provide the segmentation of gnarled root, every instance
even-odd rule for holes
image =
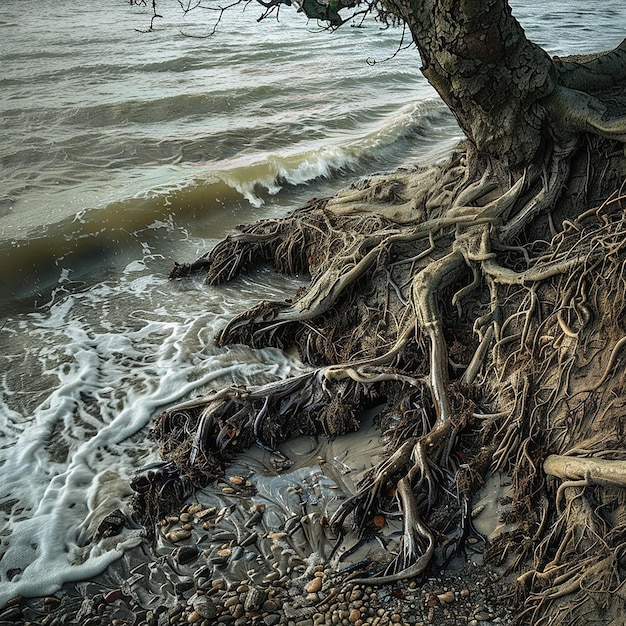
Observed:
[[[397,369],[367,364],[350,364],[319,368],[299,376],[255,387],[229,387],[177,405],[159,414],[150,435],[161,443],[161,452],[170,461],[140,472],[132,485],[137,494],[134,504],[140,518],[150,514],[148,505],[154,498],[149,494],[156,494],[160,505],[153,513],[160,515],[181,503],[181,499],[190,495],[192,488],[205,486],[221,474],[234,453],[255,445],[269,453],[271,462],[277,470],[290,467],[290,460],[277,448],[280,443],[299,434],[334,436],[356,430],[359,426],[359,414],[365,407],[373,405],[383,394],[381,389],[419,388],[423,383]]]
[[[469,503],[487,469],[512,474],[511,532],[495,538],[488,550],[513,567],[527,568],[518,583],[524,618],[535,622],[565,606],[563,624],[582,615],[577,604],[568,612],[565,602],[605,597],[625,579],[622,562],[626,553],[626,524],[621,459],[616,451],[626,449],[621,421],[626,385],[623,370],[626,305],[626,220],[621,192],[599,209],[579,211],[588,194],[603,194],[614,183],[588,167],[587,148],[577,139],[562,139],[545,163],[534,163],[524,171],[503,173],[498,164],[477,156],[467,169],[456,155],[445,174],[436,170],[442,188],[416,191],[429,177],[423,170],[369,180],[330,201],[318,201],[282,220],[268,220],[241,230],[188,269],[205,271],[211,284],[230,279],[252,263],[272,261],[279,271],[311,274],[311,285],[290,302],[264,302],[233,320],[220,334],[219,343],[242,342],[255,346],[297,346],[304,360],[319,367],[306,375],[260,387],[226,389],[166,411],[156,422],[154,434],[163,444],[164,454],[192,484],[201,484],[218,475],[233,452],[255,444],[270,453],[280,467],[287,462],[276,447],[287,437],[300,433],[335,435],[358,428],[358,410],[370,404],[386,402],[377,422],[391,434],[385,458],[360,479],[355,494],[341,503],[330,523],[339,532],[349,519],[365,539],[377,532],[376,519],[394,505],[404,520],[400,550],[382,571],[356,580],[379,585],[422,574],[447,541],[460,547],[468,527]],[[367,212],[370,200],[378,210],[386,202],[389,211]],[[605,143],[607,159],[622,153]],[[566,481],[557,486],[541,469]],[[406,220],[393,219],[401,206]],[[534,240],[524,243],[524,234],[532,232]]]
[[[444,480],[448,488],[456,491],[455,460],[449,455],[455,444],[457,428],[448,420],[443,426],[433,428],[424,434],[412,437],[405,441],[383,461],[372,469],[358,482],[356,494],[342,503],[331,520],[331,526],[341,533],[341,528],[348,516],[353,514],[355,526],[362,534],[374,527],[372,521],[388,504],[389,494],[394,491],[403,520],[403,529],[400,551],[381,573],[352,581],[353,583],[384,584],[415,577],[424,572],[433,558],[436,545],[435,534],[425,522],[435,509],[445,510],[448,516],[455,517],[467,515],[463,508],[463,498],[466,494],[459,493],[459,499],[446,497],[448,490],[439,488]],[[437,533],[442,534],[443,529],[439,528]],[[451,515],[450,509],[458,512]]]

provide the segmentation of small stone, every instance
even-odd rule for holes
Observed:
[[[244,607],[246,611],[251,612],[258,611],[264,602],[266,598],[266,594],[260,589],[255,587],[251,587],[248,592],[245,599]]]
[[[208,508],[199,510],[195,515],[197,520],[201,521],[208,517],[215,515],[217,511],[216,507],[210,507]]]
[[[280,617],[278,614],[274,613],[266,616],[263,620],[264,624],[267,626],[276,626],[280,621]]]
[[[322,585],[322,581],[321,577],[315,577],[305,585],[305,591],[308,593],[317,593],[321,589]]]
[[[179,548],[175,558],[176,558],[177,562],[182,565],[190,563],[196,559],[199,555],[199,551],[198,547],[194,545],[195,546],[183,546]]]
[[[233,618],[237,619],[243,616],[244,614],[244,605],[240,602],[238,603],[237,603],[232,611],[232,614]]]
[[[440,602],[443,604],[451,603],[455,601],[455,593],[452,591],[448,591],[443,593],[442,593],[437,596]]]
[[[460,591],[461,598],[462,597],[467,597],[471,594],[470,593],[469,589],[465,588]]]
[[[172,543],[176,543],[184,540],[190,538],[191,534],[190,530],[181,528],[180,529],[176,529],[169,532],[165,534],[165,538]]]
[[[237,596],[230,596],[224,603],[224,607],[228,609],[235,606],[239,601],[239,597]]]
[[[119,588],[108,592],[104,597],[104,601],[109,604],[113,603],[123,598],[122,590]]]
[[[194,624],[198,622],[203,619],[201,615],[197,612],[194,610],[189,614],[187,618],[187,622],[191,624]]]
[[[44,599],[44,604],[47,610],[53,610],[57,607],[58,607],[61,601],[58,597],[54,596],[49,596],[45,598]]]
[[[217,617],[217,610],[215,605],[212,600],[203,595],[195,598],[192,603],[193,608],[195,612],[199,614],[202,618],[207,619],[211,619]]]
[[[271,613],[275,612],[278,608],[279,606],[276,601],[272,600],[266,600],[263,604],[261,608],[263,612]]]
[[[201,511],[203,509],[203,505],[199,503],[195,503],[195,504],[189,506],[187,510],[187,513],[194,515]]]
[[[394,623],[400,623],[402,620],[402,616],[396,613],[391,616],[391,622]]]
[[[268,582],[272,582],[278,580],[280,577],[280,573],[277,571],[273,571],[269,573],[265,576],[265,580]]]
[[[350,593],[348,597],[348,601],[353,602],[359,600],[362,596],[362,591],[358,588],[354,588]]]
[[[349,622],[353,624],[362,617],[359,610],[357,609],[352,609],[349,614],[348,618]]]

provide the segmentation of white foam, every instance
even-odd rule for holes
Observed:
[[[144,262],[130,263],[118,280],[99,284],[85,291],[72,294],[58,288],[46,310],[11,320],[3,335],[16,355],[21,349],[33,380],[47,381],[48,389],[39,390],[40,401],[27,412],[12,407],[20,377],[6,376],[0,391],[1,425],[13,445],[0,449],[3,480],[0,485],[0,531],[2,538],[0,566],[0,607],[16,595],[30,596],[54,593],[65,582],[93,577],[142,539],[136,531],[126,531],[117,537],[93,542],[94,531],[107,514],[128,502],[128,483],[135,470],[155,457],[145,437],[148,426],[159,410],[186,397],[223,384],[259,382],[287,375],[300,366],[276,350],[216,349],[210,337],[232,314],[252,304],[243,290],[240,295],[202,288],[201,299],[193,288],[177,292],[174,284],[150,274]]]

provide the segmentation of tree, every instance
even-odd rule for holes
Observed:
[[[164,412],[155,422],[154,434],[163,444],[168,485],[204,485],[221,473],[230,452],[256,443],[272,452],[278,464],[285,461],[274,446],[295,432],[336,435],[358,428],[358,411],[375,403],[385,403],[380,422],[391,433],[387,458],[361,479],[356,496],[344,502],[331,522],[338,533],[349,518],[365,534],[394,491],[404,516],[402,551],[368,585],[421,575],[437,555],[461,548],[471,529],[470,502],[488,471],[513,473],[512,529],[487,549],[517,570],[518,614],[523,623],[576,623],[583,616],[605,623],[623,611],[624,599],[614,593],[626,579],[626,511],[622,490],[626,480],[626,438],[621,420],[625,400],[624,347],[626,343],[626,218],[622,190],[626,180],[626,40],[612,51],[586,57],[555,59],[528,40],[505,0],[393,0],[374,2],[303,0],[298,10],[335,28],[343,23],[346,10],[406,25],[419,51],[425,76],[453,112],[468,140],[444,164],[365,180],[329,199],[315,200],[289,216],[243,227],[194,263],[174,266],[172,279],[203,271],[208,285],[230,280],[255,263],[273,261],[277,271],[312,275],[309,288],[289,302],[263,302],[232,320],[218,335],[219,344],[298,346],[304,359],[317,367],[310,374],[252,389],[229,388]],[[155,503],[154,490],[138,477],[137,509],[140,514]],[[262,3],[266,14],[281,7],[283,0]]]

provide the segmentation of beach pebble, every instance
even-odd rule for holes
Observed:
[[[47,610],[54,610],[55,608],[59,606],[60,602],[61,602],[59,598],[55,596],[48,596],[44,598],[44,604]]]
[[[322,585],[322,577],[315,577],[305,585],[305,591],[308,593],[317,593],[321,589]]]
[[[353,624],[359,620],[360,620],[361,616],[360,610],[356,609],[352,609],[349,614],[348,618],[349,622]]]
[[[178,563],[182,565],[190,563],[196,559],[199,555],[199,549],[195,546],[183,546],[178,549],[175,557]]]
[[[261,609],[263,612],[272,613],[278,610],[279,606],[276,601],[270,599],[265,601],[262,606]]]
[[[236,606],[237,605],[239,601],[239,597],[235,595],[230,597],[224,602],[224,608],[229,609]]]
[[[200,510],[195,513],[195,519],[199,521],[201,521],[208,517],[215,515],[217,511],[216,507],[211,507],[204,509],[204,508]]]
[[[488,612],[484,611],[480,611],[474,615],[474,618],[479,622],[487,621],[490,619],[490,615]]]
[[[195,612],[199,614],[202,618],[207,619],[211,619],[217,617],[217,609],[213,601],[205,596],[199,596],[193,599],[192,605]]]
[[[252,612],[257,611],[263,604],[266,598],[265,592],[255,587],[249,589],[246,595],[244,607],[245,607],[245,611]]]
[[[348,596],[348,601],[350,602],[354,602],[358,600],[362,597],[362,590],[357,587],[355,587],[350,593]]]
[[[104,597],[104,601],[109,604],[113,603],[123,598],[123,594],[121,588],[117,588],[107,593]]]
[[[194,610],[188,615],[187,622],[191,624],[195,624],[203,619],[201,615]]]
[[[182,528],[176,529],[165,534],[165,538],[172,543],[176,543],[184,540],[190,538],[191,534],[190,530]]]
[[[455,601],[455,593],[452,591],[447,591],[443,593],[442,593],[437,596],[439,600],[442,604],[451,603]]]

